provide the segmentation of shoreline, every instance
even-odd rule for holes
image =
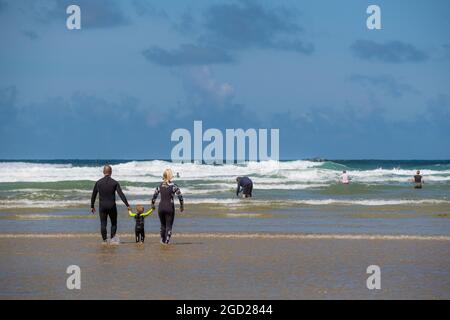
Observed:
[[[399,235],[377,234],[324,234],[278,233],[227,233],[219,232],[215,233],[207,232],[201,233],[173,233],[173,238],[194,238],[233,239],[268,239],[291,240],[401,240],[424,241],[450,241],[450,236],[440,235]],[[50,239],[59,238],[100,238],[100,233],[0,233],[0,239],[23,238]],[[134,233],[118,233],[118,237],[134,238]],[[146,233],[146,238],[159,238],[159,233]]]

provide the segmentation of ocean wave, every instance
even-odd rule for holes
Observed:
[[[317,206],[332,205],[343,205],[378,206],[412,205],[429,204],[450,204],[450,200],[434,199],[422,199],[418,200],[398,199],[362,199],[352,200],[330,199],[316,199],[296,200],[292,199],[282,200],[265,200],[243,199],[221,199],[213,198],[211,199],[193,199],[188,203],[195,204],[210,204],[233,205],[238,205],[247,206],[252,205],[259,206],[263,205],[276,206],[284,207],[282,206],[303,205]]]
[[[161,181],[162,170],[170,166],[175,173],[181,174],[178,180],[187,181],[201,181],[214,183],[220,181],[226,181],[233,184],[235,176],[246,175],[253,177],[255,183],[275,183],[280,184],[284,183],[311,184],[334,184],[338,179],[342,169],[348,167],[332,162],[318,162],[303,160],[281,162],[275,161],[251,162],[240,164],[209,165],[190,163],[174,163],[158,160],[150,161],[131,161],[113,165],[113,175],[117,180],[122,181],[145,183],[157,183]],[[0,183],[29,182],[40,182],[38,183],[69,181],[97,181],[102,175],[102,167],[97,165],[76,166],[71,164],[31,163],[23,162],[0,162]],[[357,183],[385,183],[392,182],[407,183],[415,173],[415,169],[405,169],[397,168],[389,169],[378,168],[368,170],[348,169],[350,177]],[[429,169],[422,170],[425,181],[434,183],[450,181],[450,171],[447,164],[441,167],[431,166],[437,170]]]
[[[61,193],[73,194],[76,193],[87,194],[92,192],[92,190],[84,189],[57,189],[37,188],[25,188],[21,189],[10,189],[6,190],[7,192],[12,193],[27,193],[31,194],[50,193],[56,192]]]
[[[432,205],[445,204],[450,205],[450,200],[436,199],[357,199],[353,200],[331,199],[310,199],[300,200],[296,199],[276,200],[262,200],[248,199],[230,198],[226,199],[216,198],[194,198],[192,199],[185,199],[185,206],[194,205],[222,206],[231,207],[246,207],[250,206],[267,207],[281,207],[306,206],[352,206],[356,205],[361,206],[388,206],[411,205]],[[46,200],[39,200],[19,199],[17,200],[4,200],[0,201],[0,209],[27,208],[55,208],[78,207],[89,207],[89,200],[61,200],[56,201]],[[145,199],[133,199],[130,204],[150,204],[150,198]]]
[[[446,200],[436,199],[405,200],[406,199],[369,199],[351,200],[329,199],[325,199],[321,200],[292,200],[293,203],[308,205],[349,205],[372,206],[385,206],[408,205],[433,204],[450,204],[450,201]]]
[[[82,206],[91,207],[88,199],[84,201],[80,200],[59,200],[55,201],[47,200],[38,200],[20,199],[15,200],[0,200],[0,209],[11,209],[34,208],[59,208],[78,207]]]

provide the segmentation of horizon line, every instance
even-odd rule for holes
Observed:
[[[288,158],[276,160],[263,160],[251,161],[247,160],[243,163],[250,162],[280,161],[313,161],[317,162],[336,161],[450,161],[450,159],[442,158],[412,159],[414,158],[393,159],[383,158],[326,158],[315,157],[311,158]],[[0,162],[22,161],[163,161],[170,162],[179,163],[180,161],[175,162],[170,159],[158,158],[0,158]],[[201,160],[191,160],[189,161],[184,161],[184,163],[193,163]],[[225,160],[222,164],[226,164]]]

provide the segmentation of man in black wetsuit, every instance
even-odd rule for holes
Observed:
[[[247,177],[238,177],[236,178],[237,186],[236,196],[239,196],[239,193],[242,192],[245,198],[252,197],[252,195],[253,183],[251,179]]]
[[[417,170],[416,174],[413,179],[415,184],[414,188],[418,189],[422,188],[422,184],[424,183],[422,175],[421,175],[419,170]]]
[[[115,195],[116,191],[125,205],[127,206],[128,210],[131,210],[127,200],[121,189],[120,184],[112,178],[111,179],[112,170],[111,166],[105,165],[103,169],[104,177],[97,181],[94,186],[91,198],[91,210],[92,214],[95,214],[95,202],[98,193],[99,195],[99,213],[101,225],[101,235],[105,244],[107,241],[107,219],[109,215],[111,222],[111,239],[114,239],[117,228],[117,212]]]

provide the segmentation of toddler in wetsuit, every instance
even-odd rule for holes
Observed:
[[[135,229],[136,243],[140,242],[143,243],[145,238],[144,221],[145,217],[149,216],[153,211],[153,209],[151,209],[144,213],[145,208],[141,205],[137,205],[136,208],[137,213],[133,213],[130,209],[128,212],[130,216],[134,218],[136,222]]]

